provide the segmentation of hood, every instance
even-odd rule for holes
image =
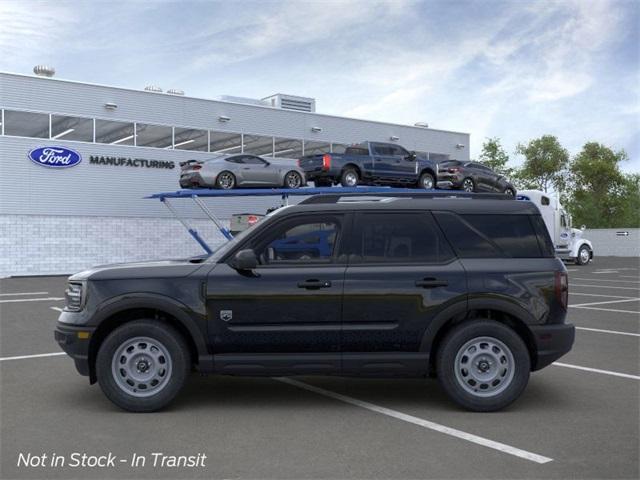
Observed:
[[[84,271],[75,274],[68,278],[71,281],[96,280],[131,279],[142,278],[179,278],[187,276],[199,269],[206,258],[206,255],[184,259],[153,261],[135,262],[96,266]]]
[[[577,239],[582,238],[584,232],[580,229],[573,228],[572,227],[571,232],[572,237]]]

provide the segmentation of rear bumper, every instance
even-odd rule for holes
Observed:
[[[83,326],[71,326],[66,324],[58,323],[54,331],[54,338],[61,348],[66,353],[74,360],[76,368],[81,375],[89,376],[90,372],[89,363],[89,346],[90,340],[95,330],[94,328]]]
[[[570,351],[574,343],[575,335],[575,327],[571,324],[560,324],[556,325],[529,326],[534,338],[537,355],[535,363],[532,367],[533,371],[538,370],[547,366]]]
[[[189,173],[181,175],[179,184],[181,188],[186,188],[203,187],[208,186],[204,180],[200,173]]]

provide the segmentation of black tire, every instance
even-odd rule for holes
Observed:
[[[476,187],[475,183],[472,178],[468,177],[463,180],[463,181],[461,185],[461,189],[466,192],[474,192],[476,191]]]
[[[297,189],[303,186],[303,179],[301,175],[297,171],[293,170],[286,173],[284,177],[284,188]]]
[[[526,345],[514,330],[496,321],[479,319],[464,322],[449,332],[443,340],[437,353],[436,366],[439,381],[445,391],[454,402],[468,410],[483,412],[500,410],[515,401],[522,393],[528,382],[531,362]],[[472,360],[478,359],[473,372],[464,368],[464,364],[458,364],[458,358],[466,359],[472,367],[471,354],[465,355],[472,350],[463,347],[476,341],[484,343],[481,337],[489,340],[488,350],[477,349],[478,354]],[[487,376],[496,371],[496,377],[489,377],[486,383],[475,382],[474,375],[481,376],[485,374],[479,367],[489,368]],[[489,363],[484,363],[483,351],[499,357],[498,361],[488,356]],[[498,345],[498,353],[493,353],[493,342]],[[497,389],[494,393],[482,388]],[[501,371],[509,372],[500,378]],[[503,357],[508,360],[501,366]],[[496,386],[492,386],[491,381],[498,382]],[[467,377],[463,374],[467,370]],[[475,389],[475,393],[470,391]]]
[[[512,188],[508,187],[504,190],[504,192],[503,193],[510,196],[515,196],[515,192]]]
[[[100,346],[96,360],[96,374],[99,385],[106,396],[116,405],[125,410],[133,412],[152,412],[166,407],[176,396],[182,388],[191,369],[191,362],[189,349],[184,338],[175,328],[158,320],[141,319],[126,323],[116,329],[107,336]],[[165,358],[165,364],[169,366],[167,377],[163,380],[158,392],[144,397],[140,397],[128,392],[121,386],[123,379],[117,379],[114,366],[119,361],[115,358],[126,343],[138,338],[145,338],[162,346],[166,352],[169,358]]]
[[[354,187],[358,185],[360,179],[358,173],[354,168],[348,167],[342,171],[340,182],[343,187]]]
[[[223,189],[228,190],[226,189],[231,189],[235,188],[236,184],[236,178],[234,174],[228,171],[220,172],[216,178],[216,188]]]
[[[578,249],[578,254],[575,261],[576,264],[581,266],[586,265],[590,262],[591,258],[591,253],[589,248],[587,245],[583,245]]]
[[[418,183],[418,188],[420,188],[428,190],[436,188],[436,183],[434,175],[428,172],[421,173]]]

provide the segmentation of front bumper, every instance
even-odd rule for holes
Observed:
[[[90,376],[89,359],[89,344],[95,330],[95,328],[83,326],[76,326],[65,324],[59,322],[54,331],[54,338],[61,348],[66,353],[74,360],[76,368],[81,375]]]
[[[554,325],[529,326],[534,338],[537,355],[536,362],[532,366],[533,371],[538,370],[547,366],[570,351],[574,343],[575,335],[575,327],[571,324],[560,324]]]

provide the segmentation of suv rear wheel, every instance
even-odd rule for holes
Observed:
[[[163,408],[173,400],[183,386],[191,367],[189,351],[185,341],[181,334],[172,327],[159,321],[143,319],[130,322],[119,327],[109,334],[100,346],[96,360],[96,372],[98,381],[103,392],[113,403],[126,410],[137,412],[150,412]]]
[[[474,411],[493,411],[502,409],[517,399],[527,385],[530,371],[530,358],[526,345],[515,331],[499,322],[488,320],[473,320],[461,324],[452,330],[444,339],[438,352],[436,368],[440,383],[451,399],[464,408]]]
[[[474,192],[475,190],[475,185],[474,180],[468,177],[463,180],[462,185],[462,190],[466,192]]]
[[[357,186],[359,182],[359,178],[358,174],[356,170],[352,168],[346,168],[341,175],[340,182],[343,187],[353,187]]]

